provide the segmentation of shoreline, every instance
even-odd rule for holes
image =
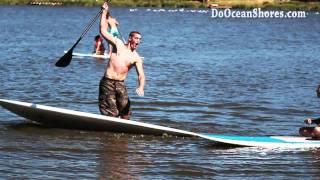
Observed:
[[[320,2],[314,2],[290,1],[265,0],[266,1],[256,0],[246,0],[242,1],[238,0],[218,0],[205,2],[195,1],[185,1],[181,0],[169,1],[164,0],[160,1],[138,0],[136,3],[132,0],[124,0],[122,1],[112,1],[111,4],[114,7],[126,7],[131,8],[140,7],[163,8],[193,8],[197,9],[202,8],[219,8],[226,9],[224,8],[246,9],[250,9],[259,8],[263,9],[284,10],[301,10],[320,11]],[[100,6],[105,1],[101,0],[94,0],[96,1],[88,0],[14,0],[10,1],[6,0],[0,0],[0,5],[21,5],[44,6],[80,6],[91,7]]]

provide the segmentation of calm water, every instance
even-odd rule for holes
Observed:
[[[139,30],[143,36],[143,42],[139,49],[140,54],[145,57],[145,69],[147,77],[146,96],[142,98],[135,95],[136,75],[132,70],[127,81],[134,113],[133,120],[199,132],[246,135],[296,135],[305,117],[319,117],[320,100],[316,98],[315,89],[319,82],[319,62],[320,16],[310,12],[307,19],[212,19],[210,12],[201,13],[188,11],[172,12],[157,12],[146,9],[136,10],[113,8],[112,13],[119,20],[121,34],[127,34],[132,30]],[[166,137],[159,137],[73,130],[53,129],[37,126],[1,108],[0,115],[0,177],[6,179],[61,179],[214,179],[271,177],[279,179],[314,178],[319,177],[320,150],[264,150],[256,148],[222,148],[210,142],[196,138]],[[98,84],[107,62],[88,58],[74,59],[68,68],[58,68],[53,65],[75,42],[86,25],[99,9],[76,7],[63,8],[35,7],[0,7],[0,83],[0,98],[31,102],[89,112],[98,113],[97,102]],[[92,39],[98,32],[97,24],[73,51],[87,53],[92,51]]]

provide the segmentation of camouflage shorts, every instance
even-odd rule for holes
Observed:
[[[99,89],[99,107],[101,114],[109,116],[117,117],[119,116],[121,117],[126,116],[131,114],[130,106],[130,102],[127,91],[124,81],[114,80],[104,77],[103,77],[100,82]]]

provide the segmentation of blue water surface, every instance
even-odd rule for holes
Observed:
[[[135,93],[137,78],[135,70],[131,71],[126,81],[131,99],[133,112],[133,120],[188,130],[196,132],[254,136],[277,135],[298,135],[299,127],[304,126],[303,121],[306,117],[319,117],[320,100],[316,97],[315,90],[319,82],[319,52],[320,26],[319,15],[309,11],[307,18],[295,19],[250,19],[212,18],[209,9],[201,11],[185,9],[174,10],[111,8],[112,15],[120,22],[119,29],[125,37],[132,30],[141,31],[143,40],[138,50],[143,58],[146,77],[145,97],[138,97]],[[284,150],[269,150],[245,148],[222,148],[209,141],[196,138],[168,137],[159,137],[74,130],[56,129],[35,125],[1,108],[0,113],[0,177],[4,179],[144,179],[218,179],[253,178],[298,179],[307,177],[315,178],[320,175],[319,167],[319,150],[288,151]],[[94,113],[100,113],[97,106],[98,86],[107,62],[90,58],[74,59],[67,68],[54,67],[55,62],[75,43],[90,20],[98,12],[100,8],[68,7],[0,6],[0,83],[0,98],[11,99]],[[73,51],[83,53],[91,53],[93,46],[93,37],[100,32],[97,23]]]

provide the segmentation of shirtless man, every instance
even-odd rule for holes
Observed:
[[[133,67],[135,67],[138,77],[138,86],[136,92],[139,96],[143,96],[144,94],[145,78],[143,66],[143,62],[136,50],[141,40],[141,34],[136,31],[132,31],[129,35],[127,44],[125,44],[118,38],[113,36],[108,30],[108,23],[106,17],[109,8],[106,2],[102,5],[103,11],[101,16],[100,27],[100,31],[102,35],[109,43],[113,45],[113,52],[112,52],[103,77],[100,82],[99,89],[99,107],[101,114],[116,117],[120,117],[125,119],[129,119],[131,112],[130,107],[130,103],[126,87],[124,83],[129,71]]]

